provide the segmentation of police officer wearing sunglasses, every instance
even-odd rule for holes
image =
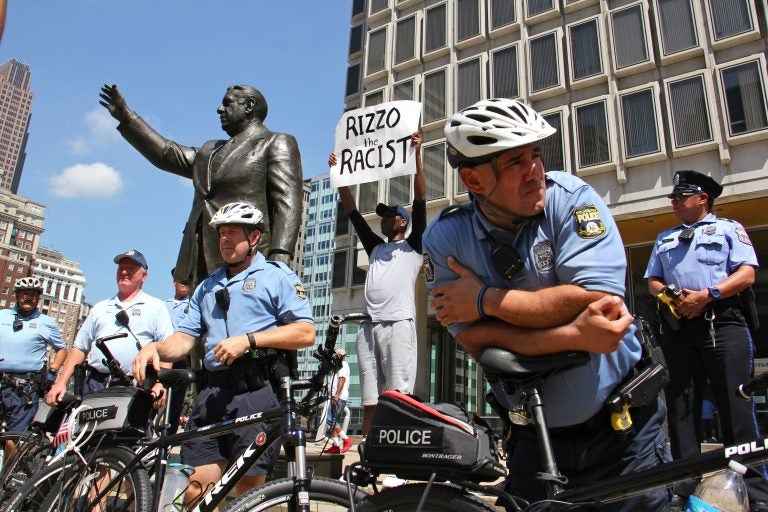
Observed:
[[[663,425],[665,409],[660,399],[633,409],[634,431],[622,436],[613,429],[603,401],[627,378],[640,358],[641,347],[634,334],[632,319],[621,299],[625,292],[626,261],[622,241],[607,207],[595,190],[577,177],[564,172],[545,172],[538,143],[556,131],[534,109],[513,99],[489,99],[477,103],[451,116],[445,126],[447,157],[471,195],[471,204],[446,209],[424,234],[428,284],[437,318],[470,353],[491,345],[527,355],[549,354],[571,349],[590,352],[590,362],[545,379],[542,390],[544,409],[559,469],[575,486],[658,464],[666,459]],[[535,473],[543,471],[535,431],[529,426],[511,426],[507,465],[510,469],[506,489],[529,500],[544,499],[546,490]],[[605,506],[602,510],[666,510],[668,498],[663,490]],[[494,396],[508,410],[519,404],[519,398],[496,386]]]
[[[27,429],[38,409],[38,400],[43,379],[50,381],[54,379],[67,354],[66,348],[57,321],[39,311],[38,303],[43,290],[42,284],[36,276],[17,279],[14,288],[16,303],[14,307],[0,311],[0,357],[0,371],[6,375],[13,384],[2,386],[2,406],[7,428],[14,431],[23,431]],[[53,361],[48,369],[47,378],[43,373],[46,361],[46,347],[50,347],[55,353]]]
[[[728,445],[748,441],[760,436],[757,426],[753,402],[744,400],[734,392],[738,385],[749,380],[753,369],[754,344],[745,316],[749,305],[744,296],[754,282],[758,262],[750,239],[742,225],[735,221],[718,217],[712,212],[715,199],[721,195],[723,187],[710,177],[694,170],[683,170],[675,173],[670,197],[674,216],[683,223],[665,231],[658,236],[645,273],[651,295],[658,296],[667,285],[674,285],[682,292],[672,303],[680,318],[674,325],[663,316],[661,324],[662,344],[671,379],[665,391],[669,412],[669,431],[674,459],[687,457],[700,452],[700,406],[694,400],[701,401],[704,381],[709,381],[720,418],[722,441]],[[758,476],[751,479],[748,474],[747,481],[751,501],[768,502],[768,485]],[[677,486],[675,492],[685,497],[693,491],[693,484]],[[753,510],[765,503],[752,504]]]
[[[147,363],[158,365],[159,361],[177,361],[183,358],[200,342],[205,343],[204,368],[199,376],[200,391],[189,419],[190,428],[197,428],[227,419],[250,415],[279,405],[273,367],[295,354],[295,350],[312,345],[316,336],[310,304],[300,280],[285,264],[268,260],[257,250],[264,227],[262,212],[250,203],[234,202],[221,207],[212,217],[210,224],[219,233],[219,249],[225,265],[212,272],[195,290],[190,299],[188,312],[173,335],[159,343],[144,347],[133,362],[135,374],[143,376]],[[199,439],[183,444],[181,452],[182,462],[196,467],[186,494],[188,504],[220,479],[230,460],[235,460],[267,426],[257,425],[212,439]],[[235,487],[238,494],[264,482],[279,454],[280,445],[274,445],[262,455]]]

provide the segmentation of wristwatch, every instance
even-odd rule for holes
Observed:
[[[715,301],[719,300],[721,296],[721,292],[719,288],[715,286],[711,287],[709,287],[708,290],[710,297],[712,297],[713,301]]]

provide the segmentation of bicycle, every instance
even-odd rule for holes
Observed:
[[[100,434],[78,448],[76,442],[68,446],[68,454],[59,461],[47,467],[24,485],[11,501],[8,512],[38,512],[97,510],[149,512],[161,510],[159,500],[163,483],[169,448],[197,438],[225,435],[241,428],[261,423],[270,424],[265,433],[260,433],[240,457],[231,463],[220,480],[191,508],[190,512],[210,512],[218,506],[250,467],[272,444],[282,440],[290,477],[268,483],[239,497],[228,509],[238,511],[289,510],[309,512],[311,502],[347,510],[351,501],[360,501],[366,494],[336,480],[312,477],[306,463],[306,434],[295,426],[295,414],[319,407],[320,403],[314,396],[323,388],[326,375],[340,366],[334,348],[340,325],[346,322],[367,320],[366,315],[350,315],[346,317],[334,316],[326,333],[325,344],[319,346],[314,356],[320,360],[319,372],[310,380],[293,380],[287,372],[280,380],[281,405],[269,410],[171,435],[161,434],[158,438],[148,441],[140,441],[140,425],[146,425],[148,414],[145,410],[151,403],[142,389],[123,388],[130,399],[116,404],[105,404],[97,392],[85,397],[77,415],[81,422],[81,432],[91,429]],[[194,376],[189,370],[160,370],[158,378],[166,387],[179,378],[191,381]],[[141,461],[152,452],[156,452],[154,467],[155,489],[150,490],[148,474]],[[306,395],[298,405],[293,396],[293,390],[308,390]],[[120,446],[120,441],[135,442],[139,447],[136,452]]]
[[[35,473],[41,469],[52,454],[52,436],[57,432],[60,422],[68,410],[72,408],[76,401],[75,395],[67,394],[56,408],[51,408],[41,400],[37,411],[27,431],[7,431],[5,417],[0,428],[0,512],[5,511],[5,501],[16,492],[25,481]],[[9,387],[16,388],[19,393],[24,393],[19,386],[18,378],[2,373],[0,377],[0,387]],[[26,400],[33,399],[27,395]]]
[[[388,489],[371,495],[355,506],[356,512],[410,511],[427,512],[492,512],[499,510],[488,503],[493,499],[506,511],[564,510],[576,506],[599,506],[652,490],[701,477],[705,473],[725,469],[732,458],[746,465],[768,460],[768,437],[712,451],[689,458],[665,463],[633,473],[613,477],[592,484],[571,488],[565,486],[566,479],[558,470],[543,414],[544,407],[540,393],[540,384],[550,375],[587,362],[589,355],[583,352],[570,352],[539,357],[521,356],[498,348],[489,348],[478,354],[477,360],[488,375],[501,380],[526,394],[534,421],[544,468],[543,478],[547,487],[547,499],[532,503],[506,492],[498,486],[480,484],[469,474],[463,476],[430,467],[424,482]],[[768,372],[740,387],[739,392],[746,398],[768,389]],[[351,468],[350,473],[353,479],[358,472],[358,480],[367,480],[371,472],[364,460],[358,468]],[[407,473],[420,468],[402,468]]]

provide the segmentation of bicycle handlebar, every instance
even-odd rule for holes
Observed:
[[[131,381],[122,369],[119,363],[106,345],[106,342],[116,339],[127,337],[127,333],[122,332],[96,339],[94,342],[95,346],[101,351],[105,358],[102,362],[109,370],[111,375],[118,380],[121,385],[128,386],[132,385]]]

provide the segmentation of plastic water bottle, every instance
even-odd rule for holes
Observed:
[[[195,472],[192,466],[175,463],[168,465],[164,480],[159,502],[160,506],[159,512],[181,512],[185,510],[184,505],[184,497],[190,476]]]
[[[686,512],[749,512],[749,502],[746,485],[743,476],[748,468],[731,459],[727,469],[703,478],[694,492],[690,497],[685,509]]]

